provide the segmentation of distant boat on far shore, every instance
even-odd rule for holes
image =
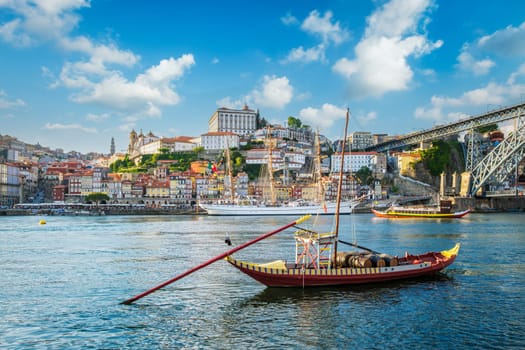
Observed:
[[[470,212],[470,209],[462,211],[452,212],[451,205],[451,201],[441,200],[439,206],[434,205],[432,206],[394,206],[394,205],[383,211],[375,209],[370,209],[377,217],[386,218],[462,218]]]

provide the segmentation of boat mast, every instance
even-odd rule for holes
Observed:
[[[230,152],[229,143],[227,140],[226,154],[226,158],[227,164],[226,163],[227,168],[227,172],[229,180],[230,188],[230,197],[233,204],[235,199],[234,188],[232,173]]]
[[[267,134],[268,156],[268,167],[267,165],[270,190],[270,196],[271,204],[275,204],[276,202],[275,190],[274,186],[273,171],[273,139],[271,135],[271,129],[269,126],[267,129]]]
[[[316,131],[315,138],[316,152],[315,165],[316,169],[315,170],[315,174],[316,178],[314,178],[314,182],[317,186],[317,201],[321,204],[324,200],[324,190],[322,182],[321,163],[320,147],[319,130]]]
[[[339,216],[340,208],[341,196],[343,179],[343,175],[344,161],[346,142],[347,134],[349,119],[349,108],[347,108],[346,118],[345,122],[344,135],[342,142],[341,153],[341,160],[339,176],[337,196],[336,202],[336,206],[335,219],[336,219],[335,226],[335,231],[334,254],[334,260],[337,255],[337,248],[339,229],[339,224],[340,214]]]

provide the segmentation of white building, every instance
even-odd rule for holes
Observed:
[[[206,150],[223,150],[229,148],[239,148],[239,139],[240,141],[239,135],[231,132],[210,132],[205,134],[201,135],[201,143],[202,147]]]
[[[254,138],[257,140],[267,140],[269,137],[280,140],[287,139],[291,141],[306,143],[311,146],[312,141],[313,143],[314,132],[313,134],[310,128],[290,128],[277,125],[270,128],[264,128],[254,131]]]
[[[367,167],[372,171],[376,171],[376,166],[378,158],[378,152],[353,152],[349,153],[345,152],[344,155],[344,163],[343,172],[345,173],[356,172],[363,167]],[[331,157],[331,172],[336,173],[340,172],[341,166],[341,162],[342,158],[341,153],[334,153]]]
[[[209,125],[208,132],[229,132],[241,135],[248,135],[253,134],[257,127],[257,120],[258,112],[254,110],[249,109],[246,104],[241,110],[225,108],[223,107],[216,110],[209,120]]]
[[[10,163],[0,163],[0,205],[5,206],[11,206],[19,202],[20,181],[19,174],[19,167],[14,164]]]
[[[306,161],[306,157],[304,153],[300,152],[283,151],[283,150],[276,149],[271,152],[272,168],[275,170],[281,170],[285,168],[292,170],[297,170],[301,169],[304,165]],[[270,158],[269,151],[265,149],[252,149],[247,151],[246,164],[267,164]]]
[[[155,154],[160,153],[160,149],[167,149],[170,153],[180,152],[191,151],[197,146],[192,137],[180,136],[181,137],[165,138],[159,138],[141,146],[140,151],[141,154]]]
[[[355,133],[351,133],[348,137],[349,143],[352,150],[362,150],[366,148],[374,145],[374,135],[373,135],[369,132],[353,132]]]

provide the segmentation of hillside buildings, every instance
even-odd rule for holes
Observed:
[[[223,159],[217,163],[220,153],[225,149],[238,149],[237,162],[241,156],[244,163],[250,166],[272,165],[276,182],[277,197],[281,200],[312,199],[316,196],[315,186],[312,186],[314,165],[318,150],[314,147],[315,133],[308,127],[291,128],[278,125],[256,129],[260,120],[259,111],[251,109],[246,105],[242,109],[218,108],[209,119],[208,131],[198,136],[161,137],[152,133],[132,130],[129,135],[127,156],[138,164],[143,156],[164,153],[192,152],[198,147],[202,147],[201,160],[194,162],[187,171],[174,171],[169,168],[178,160],[158,160],[155,167],[144,173],[111,173],[108,166],[119,159],[123,160],[126,155],[115,153],[114,140],[111,141],[110,155],[89,160],[79,154],[71,152],[67,155],[61,151],[60,156],[67,160],[56,161],[59,154],[37,146],[29,146],[11,137],[0,137],[0,144],[10,157],[0,159],[0,205],[12,207],[15,203],[36,201],[81,203],[88,194],[96,192],[107,194],[111,203],[138,203],[153,207],[172,206],[179,208],[192,208],[199,200],[238,199],[263,196],[263,187],[258,181],[249,179],[248,174],[241,172],[232,177],[227,171]],[[386,172],[386,156],[372,152],[345,153],[345,188],[349,197],[357,194],[358,187],[351,179],[351,174],[364,166],[369,168],[378,179]],[[321,160],[322,181],[327,198],[334,195],[336,182],[330,173],[338,173],[341,162],[341,153],[336,153]],[[366,147],[374,142],[376,135],[362,132],[352,134],[351,141],[354,149]],[[330,154],[332,145],[324,136],[318,135],[322,141],[321,152]]]

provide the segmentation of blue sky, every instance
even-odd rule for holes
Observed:
[[[246,103],[271,122],[283,124],[293,115],[332,139],[340,138],[346,106],[351,110],[350,131],[370,131],[374,133],[403,134],[477,114],[502,106],[525,102],[525,2],[480,0],[448,1],[429,0],[355,1],[187,1],[39,0],[0,0],[0,134],[16,136],[23,141],[66,150],[109,152],[110,140],[114,136],[118,152],[127,149],[129,130],[149,132],[166,137],[199,135],[207,131],[209,118],[218,107],[240,108]]]

